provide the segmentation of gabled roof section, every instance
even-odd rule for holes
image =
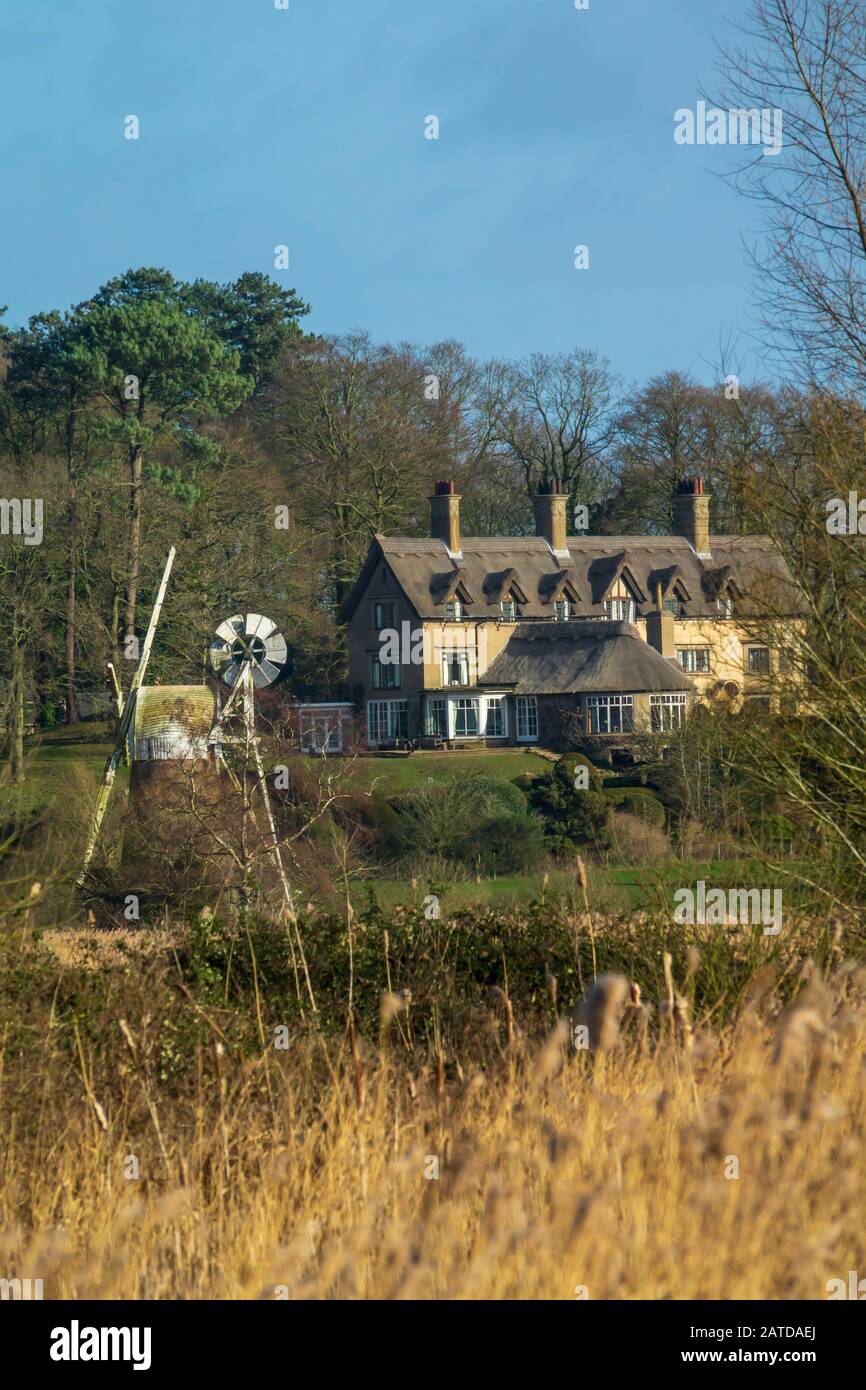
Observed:
[[[733,568],[729,563],[721,566],[705,568],[702,578],[702,584],[704,591],[710,598],[715,600],[724,594],[729,593],[738,598],[742,596],[742,591],[736,581]]]
[[[561,571],[545,577],[539,586],[539,591],[542,603],[548,605],[565,598],[575,604],[580,604],[580,596],[574,584],[574,577],[573,570]]]
[[[461,566],[452,572],[434,576],[430,585],[434,603],[439,607],[458,596],[464,604],[473,604],[474,600],[466,584],[466,570]]]
[[[385,538],[377,533],[372,539],[361,571],[351,590],[341,605],[339,612],[340,621],[346,623],[350,621],[372,578],[378,565],[383,562],[384,556],[381,543]]]
[[[579,621],[567,623],[520,623],[503,650],[480,679],[479,686],[511,686],[516,694],[535,695],[555,694],[668,692],[693,691],[694,685],[677,664],[666,659],[644,641],[635,627],[626,622]]]
[[[622,579],[632,591],[634,599],[638,602],[646,602],[647,597],[635,575],[635,567],[630,554],[626,549],[616,554],[602,558],[590,563],[589,576],[593,602],[602,604],[618,580]]]
[[[676,563],[663,568],[651,570],[647,577],[647,585],[650,600],[654,600],[657,585],[661,586],[661,595],[663,601],[672,593],[685,602],[690,600],[692,596],[686,584],[681,566]]]
[[[484,582],[484,591],[488,604],[498,604],[510,594],[518,603],[525,604],[528,597],[519,582],[517,571],[513,566],[487,575]]]

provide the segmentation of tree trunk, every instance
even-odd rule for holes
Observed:
[[[124,615],[124,637],[128,640],[135,632],[137,597],[140,569],[141,531],[141,490],[143,457],[141,446],[133,443],[129,450],[130,492],[130,515],[128,549],[128,565],[126,601]]]
[[[121,622],[120,613],[122,601],[122,581],[113,576],[112,620],[111,625],[112,651],[113,662],[118,680],[123,684],[122,676],[123,672],[121,644],[120,639],[120,626]]]
[[[77,487],[73,462],[69,459],[68,504],[69,543],[66,606],[65,653],[66,677],[66,724],[77,723],[79,716],[77,696],[76,663],[77,581],[77,546],[78,536]]]
[[[24,671],[24,647],[17,641],[12,650],[11,697],[11,710],[10,764],[11,782],[20,784],[25,780],[24,763],[25,688]]]

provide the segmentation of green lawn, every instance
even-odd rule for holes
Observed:
[[[406,757],[368,757],[357,759],[347,783],[354,788],[368,788],[375,782],[378,789],[389,794],[434,781],[446,780],[456,776],[487,775],[511,781],[522,775],[538,776],[550,769],[552,763],[534,753],[517,749],[479,751],[475,753],[420,751]]]
[[[106,725],[78,725],[68,730],[64,728],[39,733],[25,742],[25,763],[26,779],[20,786],[14,787],[7,783],[0,785],[0,814],[6,816],[20,814],[28,815],[42,811],[60,796],[81,793],[82,779],[96,787],[112,745],[107,740],[108,731]]]
[[[709,887],[771,887],[767,866],[749,859],[705,862],[671,860],[663,864],[643,866],[609,866],[588,864],[590,908],[602,912],[646,908],[673,917],[675,891],[703,880]],[[441,911],[445,914],[474,906],[526,905],[544,893],[548,899],[565,898],[583,904],[574,872],[560,869],[525,876],[456,883],[439,894]],[[415,889],[407,879],[378,878],[354,884],[352,894],[355,910],[364,910],[371,891],[384,908],[420,904],[427,894],[437,891],[436,884],[418,881]],[[797,902],[796,888],[792,885],[784,890],[789,904]]]

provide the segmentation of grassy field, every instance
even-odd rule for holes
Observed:
[[[431,782],[444,781],[456,776],[484,775],[511,781],[522,775],[537,776],[550,769],[551,762],[534,753],[514,749],[498,751],[488,750],[472,753],[420,751],[409,756],[397,758],[379,757],[358,759],[348,779],[348,786],[367,789],[374,783],[387,795]]]
[[[74,794],[79,795],[95,788],[111,748],[108,725],[82,725],[47,731],[28,739],[25,746],[26,780],[20,785],[0,784],[0,814],[9,817],[19,814],[27,815],[47,811],[55,800]]]
[[[539,775],[550,767],[550,763],[536,754],[516,749],[473,753],[419,752],[405,758],[381,756],[358,758],[351,766],[334,758],[333,762],[347,770],[346,789],[367,789],[374,785],[387,795],[432,781],[443,781],[455,776],[485,775],[510,780],[522,775]],[[27,779],[20,788],[0,787],[0,797],[6,804],[15,801],[24,806],[45,804],[68,788],[70,776],[77,777],[83,774],[95,784],[112,747],[108,726],[93,724],[54,729],[37,735],[27,741]]]
[[[92,795],[111,747],[108,726],[92,724],[43,732],[28,742],[27,780],[21,787],[0,786],[0,815],[8,819],[48,813],[53,802]],[[476,907],[523,907],[543,897],[573,899],[576,887],[574,870],[555,870],[523,876],[470,880],[445,887],[431,883],[413,885],[408,878],[373,877],[355,884],[351,892],[356,909],[364,909],[372,897],[385,909],[422,900],[427,893],[437,891],[443,913],[461,911]],[[459,776],[487,775],[509,780],[525,775],[538,776],[550,768],[552,762],[536,754],[518,749],[472,753],[419,752],[405,758],[364,757],[347,766],[346,790],[375,787],[386,794]],[[590,865],[591,894],[596,906],[610,912],[650,906],[669,911],[674,889],[701,879],[720,887],[763,882],[761,866],[744,861],[681,862],[672,856],[669,862],[640,867]],[[121,766],[117,787],[123,788],[127,773]]]
[[[592,904],[608,913],[638,908],[672,914],[675,890],[703,880],[709,885],[726,889],[746,885],[760,886],[767,878],[767,867],[749,860],[686,861],[672,858],[669,862],[644,866],[618,866],[588,865],[589,895]],[[374,878],[354,884],[352,892],[353,904],[358,911],[372,899],[385,908],[420,903],[427,894],[435,891],[440,898],[440,910],[446,914],[478,907],[521,907],[543,899],[582,902],[575,870],[556,869],[524,876],[461,882],[442,888],[431,882],[413,884],[409,879]],[[798,895],[793,887],[786,896],[789,906],[796,908]]]

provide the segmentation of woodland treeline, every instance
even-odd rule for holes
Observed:
[[[374,532],[427,534],[429,493],[435,478],[454,477],[461,492],[464,534],[518,534],[532,530],[531,491],[554,478],[589,511],[591,531],[616,534],[669,530],[675,484],[685,474],[702,473],[713,496],[713,530],[781,532],[782,542],[814,592],[822,588],[821,561],[806,541],[825,497],[807,482],[821,470],[832,412],[832,439],[863,428],[852,402],[740,382],[727,371],[709,388],[674,370],[629,387],[591,347],[517,360],[476,361],[454,340],[430,346],[377,344],[363,331],[327,338],[304,331],[308,304],[264,275],[249,272],[230,285],[180,282],[164,269],[129,270],[76,307],[35,315],[24,329],[4,331],[0,419],[2,497],[44,500],[43,540],[36,546],[11,533],[0,538],[3,668],[7,708],[25,687],[29,718],[78,720],[90,694],[108,692],[107,661],[128,678],[169,544],[178,545],[178,559],[152,671],[164,679],[201,679],[213,625],[234,610],[263,607],[283,625],[290,644],[292,687],[298,695],[337,696],[344,693],[345,658],[338,614]]]

